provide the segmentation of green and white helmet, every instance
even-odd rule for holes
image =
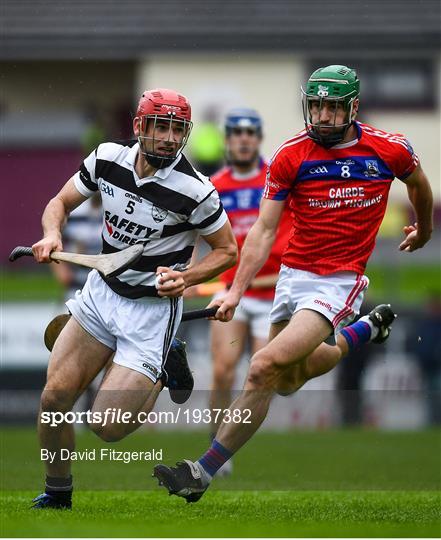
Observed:
[[[309,136],[320,145],[330,147],[341,142],[354,119],[353,108],[354,101],[358,98],[360,90],[360,83],[355,70],[343,65],[332,65],[322,67],[313,72],[306,85],[306,90],[302,89],[302,102],[305,127]],[[332,101],[334,105],[334,123],[326,124],[314,123],[311,114],[311,107],[313,103],[318,104],[320,113],[325,101]],[[336,124],[336,112],[338,103],[342,103],[347,117],[343,123]],[[320,132],[321,128],[328,128],[334,128],[325,134]]]

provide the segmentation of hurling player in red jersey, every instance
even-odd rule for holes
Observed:
[[[269,317],[274,297],[274,290],[280,268],[281,257],[289,238],[291,220],[288,206],[281,219],[276,237],[268,258],[245,292],[232,320],[226,324],[219,321],[212,321],[211,326],[211,351],[213,363],[213,375],[210,399],[210,410],[220,410],[227,409],[231,402],[231,391],[234,383],[236,367],[249,341],[252,354],[267,344],[270,324]],[[262,140],[262,119],[255,110],[247,108],[235,108],[228,112],[225,119],[226,148],[228,165],[215,174],[211,179],[219,194],[232,226],[240,250],[250,229],[257,219],[268,167],[260,154],[260,147]],[[217,294],[215,298],[223,296],[232,283],[237,269],[237,265],[219,276],[226,289]],[[213,439],[220,423],[213,414],[211,429]],[[218,472],[223,475],[231,473],[231,460]]]
[[[355,121],[359,105],[359,80],[354,70],[341,64],[317,69],[309,79],[303,95],[305,130],[280,146],[272,158],[258,218],[249,233],[241,252],[241,261],[233,283],[227,294],[214,303],[219,306],[215,319],[229,321],[253,277],[268,257],[286,200],[290,196],[293,224],[292,233],[284,254],[271,315],[270,342],[252,357],[243,392],[231,405],[208,451],[196,462],[186,461],[173,468],[162,467],[158,474],[171,492],[193,502],[199,499],[208,487],[213,476],[253,435],[266,417],[274,393],[287,394],[295,392],[307,381],[329,371],[352,349],[369,341],[380,343],[387,339],[395,316],[389,305],[380,305],[353,324],[347,326],[359,311],[368,280],[363,273],[384,214],[390,183],[397,177],[405,184],[416,218],[415,224],[404,227],[405,238],[398,247],[401,251],[412,252],[424,246],[430,238],[432,230],[432,195],[429,183],[410,144],[401,134],[391,134]],[[243,421],[247,410],[251,411],[249,424]],[[230,421],[234,413],[240,421]]]

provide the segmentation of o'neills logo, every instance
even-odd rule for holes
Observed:
[[[267,178],[266,184],[267,188],[272,187],[276,189],[280,189],[280,185],[277,183],[268,179]]]
[[[330,311],[332,311],[332,306],[330,304],[318,299],[314,299],[314,303],[321,305],[324,307],[325,307]]]
[[[159,370],[157,368],[146,362],[143,362],[142,365],[144,368],[157,378],[160,374]]]

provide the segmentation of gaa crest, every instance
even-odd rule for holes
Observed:
[[[322,98],[325,97],[327,97],[329,94],[329,87],[321,85],[318,85],[318,90],[317,95]]]
[[[152,206],[152,216],[155,222],[158,223],[164,221],[168,214],[168,211],[156,206]]]

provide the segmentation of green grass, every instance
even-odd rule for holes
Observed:
[[[385,297],[393,301],[398,301],[403,304],[421,304],[429,297],[436,293],[441,295],[441,271],[439,265],[427,265],[401,266],[394,268],[385,267],[377,265],[369,264],[365,272],[370,280],[370,286],[368,290],[369,297],[373,303],[384,301]]]
[[[295,537],[301,536],[326,537],[376,537],[436,537],[440,535],[439,495],[428,492],[413,493],[393,492],[254,492],[208,491],[198,504],[188,505],[181,499],[167,497],[165,492],[84,492],[76,494],[74,510],[62,512],[53,511],[31,512],[28,508],[31,492],[18,492],[1,498],[2,521],[1,530],[3,536],[90,537]]]
[[[60,302],[63,298],[63,288],[56,280],[48,268],[37,272],[17,270],[14,271],[3,269],[0,276],[1,280],[1,301],[5,302],[16,301],[28,302],[39,301],[56,301]]]
[[[193,537],[227,536],[288,537],[303,536],[436,537],[441,534],[440,494],[441,480],[441,441],[439,429],[416,432],[385,432],[369,430],[293,431],[282,433],[259,432],[235,457],[235,472],[231,478],[216,480],[198,504],[188,506],[181,498],[169,497],[150,475],[154,462],[81,461],[74,464],[75,491],[73,512],[30,512],[30,500],[42,489],[43,467],[39,457],[35,429],[3,429],[0,433],[2,458],[1,481],[1,535],[6,536],[49,536],[160,537],[164,536]],[[196,458],[207,445],[207,434],[203,432],[158,432],[151,430],[137,433],[116,444],[104,443],[88,431],[79,432],[77,439],[77,450],[110,447],[120,450],[135,450],[163,449],[163,462],[170,464],[183,457]]]
[[[235,457],[235,473],[230,479],[217,482],[219,488],[231,490],[381,490],[417,490],[432,491],[441,489],[441,441],[439,429],[416,432],[389,432],[354,429],[350,430],[267,432],[257,433]],[[105,443],[88,430],[78,433],[76,449],[80,451],[95,449],[98,457],[100,448],[113,448],[120,451],[145,451],[153,448],[163,450],[163,462],[171,464],[184,457],[197,458],[207,446],[208,435],[202,431],[176,432],[139,431],[116,444]],[[1,477],[3,490],[40,489],[43,470],[35,429],[4,429],[0,432],[2,460]],[[120,461],[98,460],[94,461],[76,461],[73,466],[76,479],[76,487],[81,490],[150,490],[157,488],[150,475],[153,464],[147,461],[133,461],[127,464]]]
[[[423,302],[427,296],[434,291],[441,293],[441,277],[439,265],[410,266],[401,266],[394,268],[369,264],[366,273],[370,279],[369,297],[373,302],[382,301],[387,297],[391,301],[398,301],[404,304],[415,304]],[[8,268],[3,268],[1,275],[1,301],[60,301],[63,297],[63,290],[47,267],[36,272],[17,270],[12,271]],[[194,305],[203,305],[207,299],[201,299],[188,301],[189,306]]]

